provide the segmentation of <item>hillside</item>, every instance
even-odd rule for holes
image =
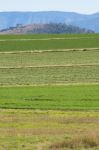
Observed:
[[[0,30],[3,29],[9,28],[10,27],[14,27],[18,24],[22,24],[24,26],[30,24],[42,24],[57,23],[61,23],[70,24],[76,26],[80,26],[78,27],[94,30],[95,32],[99,32],[99,13],[94,14],[90,15],[79,14],[71,12],[63,12],[47,11],[49,12],[45,11],[47,12],[0,12]]]
[[[83,28],[82,29],[76,26],[63,24],[61,23],[52,23],[48,24],[33,24],[24,26],[20,25],[20,24],[15,27],[11,27],[7,29],[4,29],[0,31],[0,34],[29,34],[27,33],[32,34],[64,34],[79,33],[94,33],[94,31],[90,30],[85,30],[87,29]]]

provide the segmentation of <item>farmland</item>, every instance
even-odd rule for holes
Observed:
[[[57,149],[61,150],[66,149],[82,150],[87,149],[98,150],[99,148],[99,105],[99,38],[99,34],[83,34],[81,35],[0,35],[0,150],[6,150],[4,149],[13,150],[48,150],[52,149],[53,150]]]
[[[60,50],[62,51],[50,51],[44,52],[43,50],[40,54],[40,52],[28,52],[10,53],[0,53],[0,68],[8,67],[9,68],[25,67],[32,66],[49,66],[56,65],[60,66],[69,65],[76,65],[76,64],[80,65],[84,64],[86,65],[91,64],[89,65],[97,64],[95,65],[99,64],[99,50],[89,50],[85,51],[81,50],[72,51],[74,50],[64,51]]]
[[[0,103],[0,107],[3,108],[27,108],[51,110],[98,110],[99,106],[99,85],[82,85],[84,86],[78,85],[75,85],[71,86],[56,86],[30,87],[6,87],[0,88],[0,99],[1,99]]]
[[[89,35],[84,36],[84,35],[80,37],[79,35],[78,38],[76,34],[76,36],[74,35],[68,36],[62,35],[64,36],[51,35],[53,36],[52,38],[50,34],[47,38],[47,35],[38,36],[40,35],[34,36],[30,36],[30,38],[29,40],[29,36],[11,36],[11,38],[8,34],[8,36],[4,36],[3,34],[3,40],[1,37],[0,44],[0,51],[26,51],[43,50],[54,50],[67,49],[71,49],[88,48],[98,48],[99,46],[99,37],[96,33],[95,37],[93,34],[91,36]],[[2,35],[1,36],[2,38]]]
[[[99,145],[99,143],[97,143],[96,138],[98,137],[99,129],[99,112],[91,111],[87,112],[83,111],[48,111],[32,110],[12,109],[2,109],[0,112],[0,148],[1,150],[5,149],[12,150],[22,150],[20,149],[29,150],[27,149],[32,150],[38,149],[49,150],[55,149],[55,145],[51,144],[54,143],[58,145],[60,142],[69,140],[75,138],[79,138],[79,134],[82,138],[85,134],[90,142],[92,138],[92,142],[96,141],[96,145]],[[91,150],[90,147],[91,147],[89,143],[88,142],[88,146],[86,142],[86,147]],[[76,142],[74,144],[75,148],[71,148],[76,150],[77,149]],[[93,147],[92,145],[92,150],[97,150],[99,149]],[[63,148],[64,149],[60,144],[58,150]],[[52,147],[54,148],[50,148],[50,145],[54,146]],[[67,150],[70,148],[68,146]]]

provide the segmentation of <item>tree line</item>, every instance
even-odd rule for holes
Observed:
[[[22,24],[18,25],[15,26],[17,27],[9,27],[8,29],[4,29],[0,31],[2,32],[11,33],[18,33],[22,34],[20,33],[27,34],[70,34],[75,33],[73,34],[84,33],[94,33],[94,31],[83,28],[77,27],[78,26],[69,25],[61,23],[51,23],[47,24],[34,24],[23,26]]]

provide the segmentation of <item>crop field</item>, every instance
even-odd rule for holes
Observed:
[[[0,35],[0,150],[69,150],[99,150],[99,34],[95,34],[69,35],[44,35]]]
[[[95,83],[99,82],[99,66],[80,66],[60,67],[56,67],[55,65],[55,67],[31,68],[26,68],[4,69],[0,69],[0,75],[1,73],[0,80],[0,85],[35,85],[48,85],[55,84],[62,85],[60,84],[78,83]]]
[[[29,40],[29,36],[17,36],[15,35],[10,37],[10,35],[6,36],[3,35],[3,39],[1,34],[0,37],[0,51],[26,51],[43,50],[54,50],[67,49],[71,49],[88,48],[98,48],[99,46],[99,35],[95,35],[94,37],[93,33],[91,36],[89,35],[84,36],[84,35],[80,37],[80,36],[71,35],[67,36],[66,35],[60,36],[52,35],[52,38],[50,34],[47,38],[47,35],[45,35],[39,36],[41,35],[34,36],[30,36],[30,38]]]
[[[28,52],[10,53],[0,53],[0,68],[8,67],[9,68],[27,67],[29,66],[33,67],[34,66],[52,66],[59,65],[57,66],[80,65],[98,65],[99,63],[99,50],[89,50],[85,51],[81,50],[72,51],[74,50],[64,51],[60,50],[62,51],[53,51],[46,52],[42,51],[41,53],[39,52]]]
[[[31,87],[4,87],[0,88],[0,107],[3,108],[28,108],[48,110],[98,110],[99,106],[99,85],[71,85],[73,86],[67,85],[69,86],[55,86]]]

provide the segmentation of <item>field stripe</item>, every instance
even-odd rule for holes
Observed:
[[[88,51],[99,50],[99,47],[94,47],[96,48],[79,48],[71,49],[73,48],[69,49],[68,48],[66,49],[55,49],[41,50],[35,50],[37,49],[33,50],[30,50],[24,51],[25,50],[21,51],[16,50],[10,51],[4,51],[0,50],[0,54],[14,54],[27,53],[41,53],[54,52],[63,52],[76,51]]]
[[[99,64],[97,63],[94,63],[90,64],[74,64],[60,65],[43,65],[39,66],[41,65],[37,66],[25,66],[11,67],[0,67],[0,69],[19,69],[32,68],[48,68],[61,67],[75,67],[88,66],[99,66]]]
[[[45,87],[43,86],[48,87],[61,86],[84,86],[97,85],[99,86],[99,82],[95,83],[97,82],[85,82],[87,83],[81,82],[77,82],[75,83],[51,83],[47,84],[49,83],[43,84],[27,84],[29,85],[24,84],[18,85],[20,84],[8,85],[0,85],[1,89],[3,86],[4,88],[9,87],[7,88],[12,87]]]
[[[91,39],[89,38],[94,39],[99,38],[99,37],[72,37],[62,38],[58,37],[56,38],[39,38],[35,39],[37,38],[29,39],[0,39],[0,42],[13,41],[11,42],[16,41],[37,41],[37,40],[41,41],[48,40],[72,40],[72,39],[76,40],[77,38],[77,40],[82,39]]]

